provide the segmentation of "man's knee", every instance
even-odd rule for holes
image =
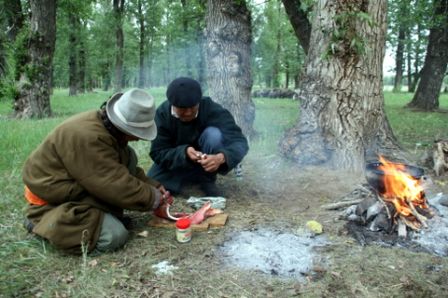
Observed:
[[[104,217],[99,238],[96,245],[95,250],[99,252],[103,252],[112,251],[117,249],[123,246],[127,242],[129,232],[128,231],[121,222],[120,220],[110,214],[106,213]]]
[[[201,148],[205,148],[207,150],[201,149],[207,153],[212,153],[213,150],[218,149],[222,147],[222,140],[223,138],[222,133],[220,129],[216,127],[210,126],[205,129],[201,135],[199,142],[201,147]]]

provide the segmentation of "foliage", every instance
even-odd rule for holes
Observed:
[[[253,71],[254,77],[259,85],[263,84],[267,87],[276,87],[285,86],[290,82],[286,82],[286,73],[292,78],[297,77],[301,69],[305,55],[294,34],[291,25],[281,4],[276,1],[270,1],[264,7],[263,11],[255,15],[254,22],[260,26],[259,31],[254,31],[254,36],[255,46],[254,44]]]
[[[401,27],[406,29],[406,34],[404,42],[405,46],[405,55],[409,58],[405,60],[405,69],[409,69],[413,68],[412,72],[419,72],[423,66],[423,60],[421,57],[425,50],[428,38],[432,12],[432,5],[433,1],[409,0],[393,0],[388,2],[388,18],[387,45],[394,53],[398,42],[398,33]]]
[[[361,7],[350,2],[346,2],[346,4],[340,6],[337,10],[334,19],[334,28],[330,31],[331,36],[329,45],[323,57],[328,58],[332,56],[337,57],[355,57],[364,55],[366,51],[365,37],[360,34],[359,28],[364,23],[371,27],[375,25],[370,15],[361,9]]]

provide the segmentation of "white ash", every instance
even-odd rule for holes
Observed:
[[[166,261],[167,260],[163,261],[151,266],[151,268],[155,269],[155,274],[158,275],[168,275],[166,274],[172,275],[173,273],[171,272],[179,268],[168,263],[170,262]]]
[[[428,228],[424,229],[417,233],[413,233],[413,240],[436,254],[442,256],[448,256],[448,207],[444,206],[440,204],[440,200],[447,196],[441,193],[439,193],[428,199],[429,205],[436,209],[436,215],[432,218],[428,220]]]
[[[232,235],[230,240],[223,245],[220,249],[224,259],[225,264],[243,269],[259,271],[267,274],[276,275],[283,277],[300,277],[310,271],[314,264],[313,261],[319,261],[320,256],[314,251],[314,248],[324,246],[327,242],[324,236],[313,236],[307,233],[299,236],[294,234],[275,231],[264,229],[238,232]]]

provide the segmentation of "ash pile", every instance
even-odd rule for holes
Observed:
[[[345,208],[339,217],[348,221],[346,225],[346,231],[362,245],[376,244],[384,246],[395,246],[418,252],[424,252],[442,256],[448,256],[448,197],[442,193],[432,193],[425,191],[431,184],[431,180],[423,174],[423,170],[412,166],[389,162],[384,159],[378,162],[367,165],[366,177],[368,182],[356,189],[336,203],[324,207],[328,209],[336,209]]]
[[[229,235],[229,239],[220,248],[220,254],[224,264],[228,267],[235,267],[245,270],[249,270],[282,278],[295,278],[300,280],[304,280],[309,277],[313,279],[313,274],[321,270],[315,268],[325,268],[327,261],[319,252],[328,244],[326,239],[322,236],[318,236],[307,233],[301,233],[297,234],[263,228],[249,231],[236,232]]]

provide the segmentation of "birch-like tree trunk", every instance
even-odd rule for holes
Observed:
[[[255,106],[251,98],[252,79],[250,63],[252,34],[251,31],[251,17],[245,1],[223,0],[209,0],[207,5],[206,30],[206,56],[208,76],[207,80],[211,98],[225,107],[233,114],[236,122],[241,128],[244,134],[249,138],[254,135],[253,123],[255,116]]]
[[[340,169],[362,171],[366,159],[374,158],[377,154],[395,152],[399,147],[389,125],[384,109],[384,103],[382,77],[382,64],[384,56],[386,25],[386,0],[320,0],[315,3],[310,44],[305,67],[300,87],[300,116],[296,125],[286,133],[280,144],[280,150],[287,157],[302,165],[324,165]]]
[[[30,5],[31,13],[29,43],[30,63],[18,82],[19,95],[14,104],[14,109],[16,117],[25,118],[35,117],[40,118],[51,116],[52,113],[50,103],[52,68],[53,55],[55,47],[56,29],[56,0],[30,0]]]

